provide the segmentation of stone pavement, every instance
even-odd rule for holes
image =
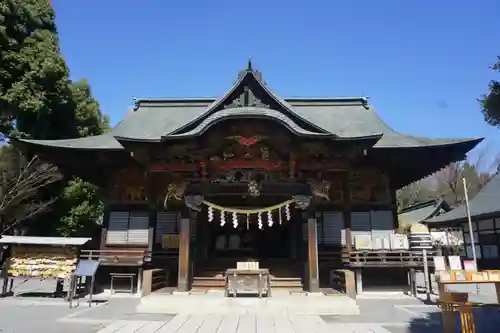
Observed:
[[[23,333],[35,331],[42,333],[97,333],[156,332],[223,332],[237,333],[242,332],[291,332],[372,333],[441,333],[440,314],[436,306],[403,295],[372,293],[366,293],[357,299],[360,314],[342,315],[304,313],[300,314],[287,311],[278,311],[269,304],[285,301],[276,295],[275,300],[271,301],[263,311],[248,311],[234,306],[207,311],[208,304],[191,304],[189,309],[184,303],[184,313],[179,315],[173,313],[147,313],[141,300],[137,299],[114,298],[107,302],[95,304],[90,308],[83,302],[76,309],[69,309],[68,304],[61,300],[36,296],[39,292],[52,291],[54,287],[36,281],[22,282],[16,285],[16,293],[33,293],[28,297],[0,298],[0,333]],[[478,333],[497,333],[500,326],[500,311],[492,308],[489,312],[481,313],[476,321]],[[492,295],[491,290],[469,290],[471,297],[481,299]],[[258,300],[241,298],[237,301],[249,307]],[[171,302],[162,310],[176,310],[174,299],[166,298]]]
[[[342,333],[435,333],[440,332],[438,322],[430,320],[428,316],[438,312],[436,307],[423,304],[419,301],[411,298],[393,299],[378,299],[359,300],[360,315],[348,315],[338,316],[328,315],[273,313],[239,313],[225,314],[221,313],[209,314],[186,313],[179,315],[138,313],[140,299],[112,299],[108,302],[93,305],[90,309],[83,301],[78,308],[69,309],[68,304],[62,300],[31,298],[0,298],[0,333],[24,333],[34,331],[42,333],[61,333],[70,331],[71,333],[142,332],[199,332],[237,333],[242,332],[298,332],[310,333],[326,331]]]
[[[321,319],[318,315],[267,315],[263,314],[223,315],[212,314],[198,315],[195,314],[191,315],[177,315],[171,321],[166,323],[157,321],[116,321],[97,332],[100,333],[124,333],[128,332],[143,333],[250,333],[332,333],[392,333],[377,323],[327,323]]]
[[[142,298],[137,309],[139,313],[176,314],[233,314],[237,315],[246,314],[286,314],[290,315],[299,314],[349,315],[359,315],[359,309],[356,301],[346,296],[326,296],[322,294],[298,295],[291,295],[287,293],[274,293],[272,297],[267,298],[243,297],[231,298],[233,297],[225,297],[223,292],[211,292],[204,295],[150,295]]]

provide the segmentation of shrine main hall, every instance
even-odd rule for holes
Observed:
[[[180,291],[224,288],[226,271],[244,263],[269,271],[269,288],[315,292],[332,286],[332,272],[341,269],[354,270],[357,276],[369,276],[375,285],[390,276],[399,277],[412,264],[411,259],[388,265],[379,254],[362,261],[359,256],[396,251],[391,242],[397,227],[396,190],[428,176],[455,161],[462,160],[482,139],[436,139],[402,134],[388,127],[364,97],[282,98],[272,91],[259,72],[249,63],[228,91],[219,98],[181,98],[137,99],[133,110],[111,131],[101,135],[67,140],[19,140],[23,148],[60,167],[62,173],[81,177],[99,186],[105,207],[99,248],[93,250],[100,259],[102,272],[135,271],[138,277],[137,290],[149,285],[150,290],[172,287]],[[360,239],[368,239],[375,245],[361,248]]]

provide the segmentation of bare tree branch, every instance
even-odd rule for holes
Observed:
[[[47,210],[56,198],[48,199],[43,197],[41,190],[49,185],[59,181],[62,177],[56,166],[46,163],[35,157],[26,163],[25,158],[9,146],[7,150],[2,150],[0,154],[0,210],[1,226],[0,235],[10,231],[18,226],[24,221]]]

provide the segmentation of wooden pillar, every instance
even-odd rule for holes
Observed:
[[[410,268],[408,269],[408,273],[409,287],[411,296],[416,297],[417,297],[417,292],[416,273],[416,269],[414,268]]]
[[[344,226],[346,242],[346,247],[349,254],[352,250],[352,246],[351,225],[351,198],[349,180],[349,175],[350,174],[346,173],[343,178],[342,184],[343,190],[343,210]]]
[[[148,243],[148,247],[149,255],[152,256],[152,252],[155,244],[156,233],[157,215],[157,207],[155,195],[154,190],[154,174],[148,171],[145,172],[146,184],[146,193],[148,206],[149,216],[149,220]]]
[[[356,288],[357,294],[359,294],[363,292],[362,272],[362,269],[360,268],[356,268],[355,271],[356,284]]]
[[[308,267],[308,276],[309,292],[319,292],[319,276],[318,257],[317,234],[317,221],[313,216],[308,219]]]
[[[289,231],[288,238],[289,236],[290,255],[292,259],[297,259],[298,257],[297,251],[299,242],[301,239],[299,241],[298,237],[299,233],[297,229],[298,227],[302,227],[297,219],[291,219],[290,223],[288,225]]]
[[[183,217],[180,221],[180,238],[179,242],[178,279],[178,291],[183,292],[189,292],[190,261],[190,232],[191,222],[190,217]]]

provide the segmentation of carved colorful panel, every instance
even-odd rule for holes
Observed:
[[[349,176],[349,182],[350,198],[352,202],[371,203],[390,204],[391,200],[389,184],[387,176],[380,172],[374,169],[359,169],[351,172]]]
[[[113,201],[128,202],[142,202],[147,200],[146,184],[146,180],[144,172],[142,170],[129,168],[131,169],[124,169],[120,171],[115,174],[113,184],[112,199]]]

